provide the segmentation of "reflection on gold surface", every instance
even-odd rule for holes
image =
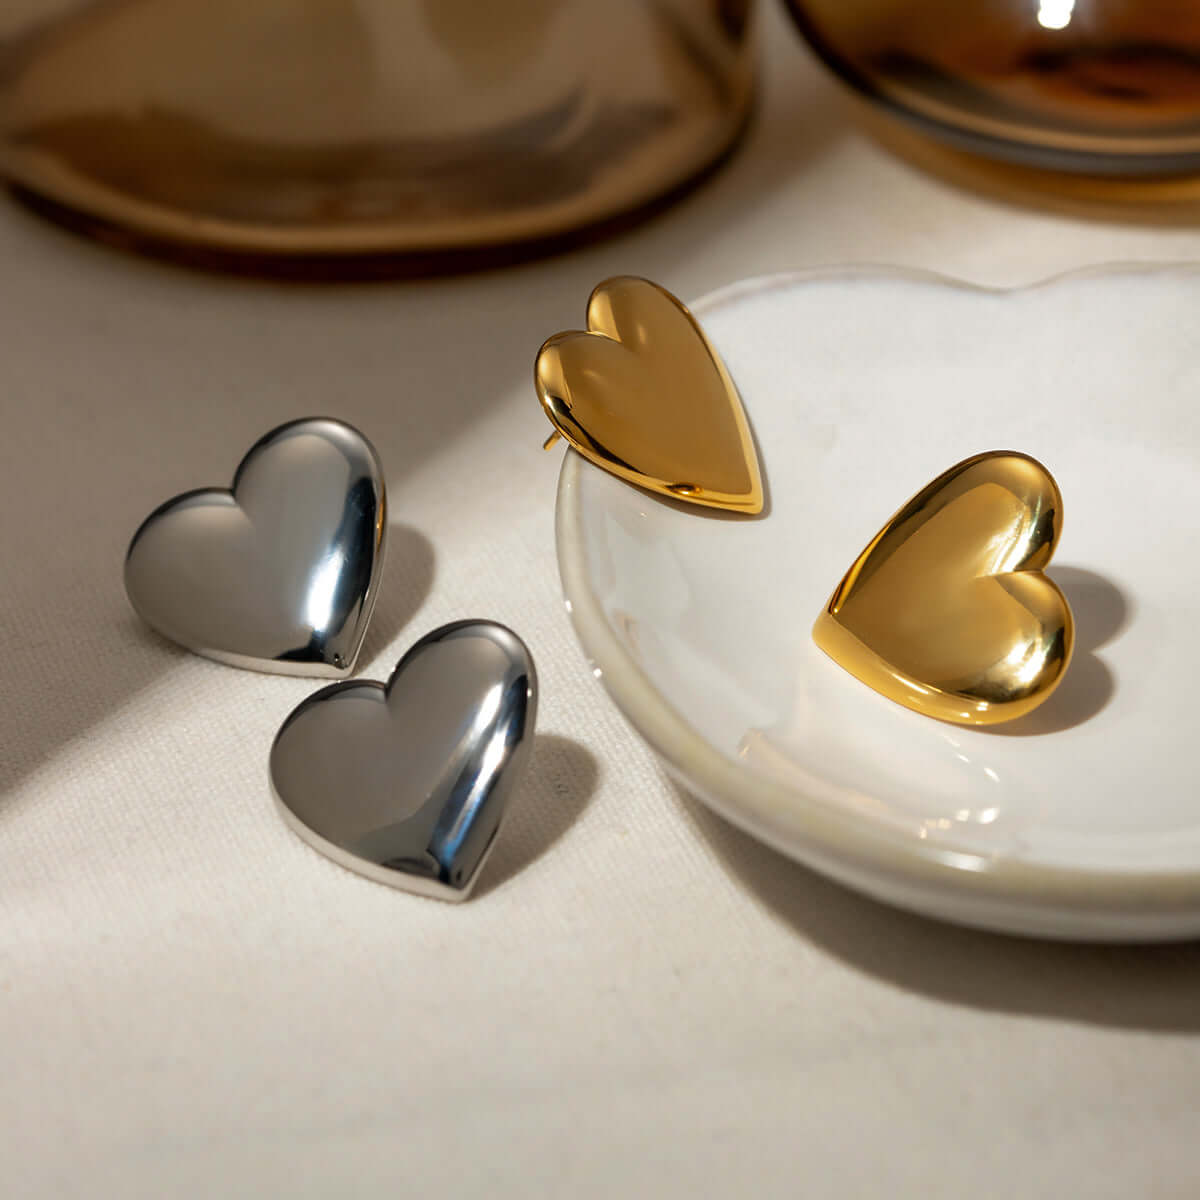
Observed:
[[[763,510],[763,492],[757,457],[739,395],[720,358],[685,307],[672,295],[648,280],[621,276],[598,285],[588,301],[586,332],[563,332],[547,340],[535,363],[535,383],[543,407],[558,434],[593,463],[630,482],[668,496],[701,505],[753,514]]]
[[[1028,713],[1049,697],[1068,667],[1075,635],[1071,611],[1059,588],[1043,574],[1061,531],[1062,499],[1054,480],[1038,462],[1022,454],[994,452],[967,459],[933,481],[895,515],[854,562],[814,625],[813,636],[820,648],[857,678],[889,698],[923,714],[962,724],[983,725],[1010,720]]]
[[[751,96],[753,48],[749,21],[735,21],[714,0],[494,0],[152,0],[58,0],[39,21],[7,10],[0,0],[0,169],[10,180],[51,201],[150,238],[257,253],[435,252],[550,238],[642,206],[691,178],[727,149],[743,126]]]

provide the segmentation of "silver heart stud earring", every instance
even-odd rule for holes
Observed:
[[[157,631],[192,651],[234,666],[292,675],[343,677],[353,669],[375,603],[383,566],[387,526],[384,476],[377,454],[363,434],[336,419],[318,418],[290,422],[267,433],[240,461],[231,488],[189,491],[163,504],[140,525],[127,552],[124,575],[127,595],[136,612]]]
[[[537,684],[532,657],[523,642],[508,628],[490,621],[461,621],[438,628],[415,644],[402,658],[386,684],[355,680],[330,685],[303,701],[284,721],[270,751],[270,779],[283,818],[305,841],[336,862],[371,879],[426,896],[457,902],[468,897],[496,836],[508,799],[529,755],[536,718]]]

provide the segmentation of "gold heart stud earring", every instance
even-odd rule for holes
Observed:
[[[535,382],[539,399],[555,430],[546,443],[547,450],[560,436],[589,461],[629,482],[661,494],[700,505],[751,514],[762,512],[763,494],[759,464],[741,399],[721,360],[686,307],[666,290],[644,279],[622,275],[596,286],[587,305],[587,331],[558,333],[543,344],[535,363]]]
[[[881,694],[922,714],[959,724],[990,725],[1020,717],[1047,700],[1070,665],[1075,625],[1066,597],[1042,571],[1051,560],[1062,526],[1062,498],[1054,479],[1040,463],[1018,452],[989,452],[963,460],[922,489],[879,532],[853,563],[815,623],[812,636],[819,647],[844,669]]]

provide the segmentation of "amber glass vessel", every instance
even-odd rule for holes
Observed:
[[[896,115],[958,147],[1027,165],[1095,174],[1147,175],[1196,171],[1200,164],[1200,2],[1191,0],[787,0],[797,22],[816,51],[848,82]]]
[[[0,167],[11,182],[69,211],[151,241],[260,255],[454,254],[482,247],[551,241],[641,208],[685,185],[728,150],[744,124],[753,88],[752,0],[203,0],[0,0]]]

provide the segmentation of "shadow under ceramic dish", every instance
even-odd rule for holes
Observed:
[[[681,807],[724,864],[772,918],[856,970],[885,983],[949,1003],[989,1011],[1025,1014],[1112,1027],[1167,1033],[1200,1031],[1200,942],[1153,945],[1099,945],[1029,940],[950,925],[895,909],[844,888],[763,845],[717,817],[697,801],[677,789]]]
[[[598,765],[591,752],[574,740],[557,734],[536,734],[532,753],[525,777],[526,782],[512,802],[512,809],[498,835],[498,842],[477,883],[474,896],[478,898],[505,884],[539,859],[562,838],[581,816],[595,790],[599,776]]]
[[[1084,723],[1102,711],[1115,693],[1115,681],[1111,670],[1095,652],[1116,638],[1128,625],[1132,611],[1131,603],[1113,583],[1097,573],[1076,566],[1050,567],[1048,573],[1059,586],[1069,602],[1075,619],[1076,637],[1074,655],[1062,682],[1045,702],[1026,716],[1012,722],[983,728],[985,732],[1005,736],[1034,736],[1058,732]]]

